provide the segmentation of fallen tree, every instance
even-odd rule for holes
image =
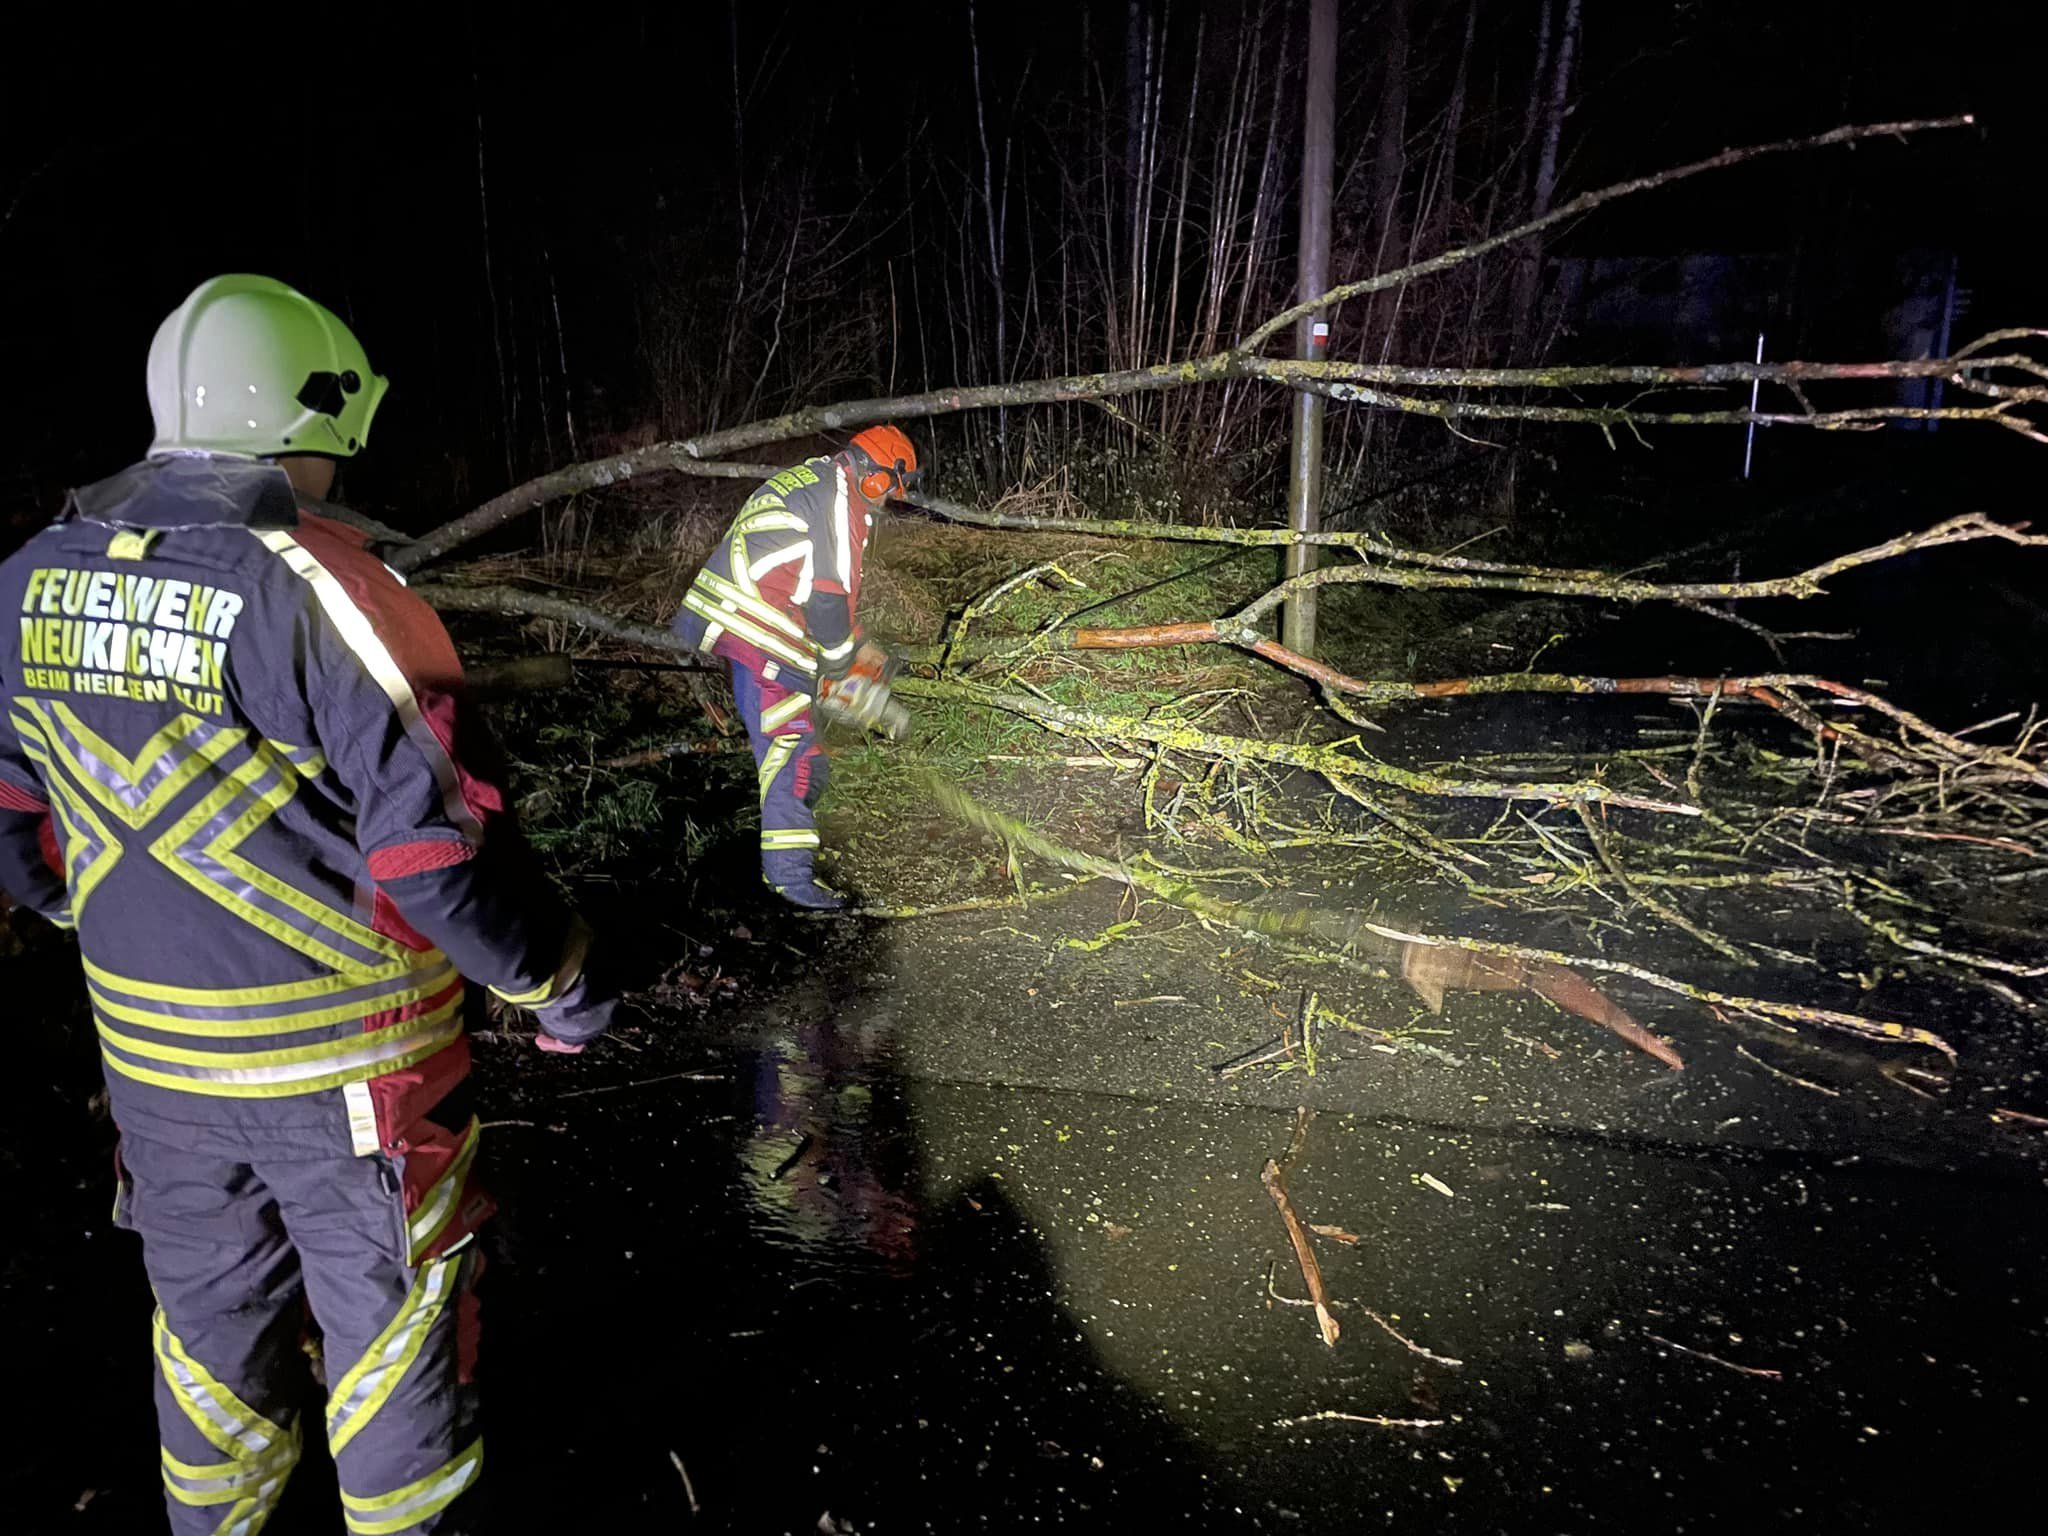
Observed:
[[[1038,585],[1081,586],[1057,561],[1024,564],[959,606],[902,690],[933,705],[1008,715],[1086,744],[1099,760],[1139,774],[1144,832],[1166,850],[1216,845],[1255,859],[1349,860],[1373,879],[1443,878],[1485,909],[1572,915],[1591,932],[1629,933],[1637,915],[1703,946],[1720,966],[1806,965],[1823,986],[1877,981],[1748,933],[1723,933],[1705,903],[1767,892],[1847,923],[1872,946],[2030,1009],[2015,985],[2043,970],[1998,952],[2001,931],[1932,904],[1900,875],[1923,866],[1953,887],[1959,876],[1935,857],[2007,860],[1980,878],[2004,879],[2048,858],[2048,759],[2032,716],[2001,742],[1982,734],[2012,718],[1954,730],[1898,706],[1874,689],[1789,667],[1719,676],[1599,676],[1533,671],[1430,678],[1358,676],[1283,647],[1265,631],[1280,604],[1304,590],[1356,585],[1630,605],[1667,603],[1745,628],[1777,651],[1785,638],[1722,605],[1819,598],[1839,574],[1922,551],[1987,541],[2031,551],[2048,538],[1975,512],[1763,580],[1651,579],[1647,574],[1511,562],[1406,547],[1376,530],[1316,533],[1041,515],[917,496],[908,504],[962,525],[1091,540],[1191,542],[1251,549],[1313,544],[1339,558],[1223,612],[1125,627],[1081,624],[1094,600],[1019,632],[987,633],[1006,605]],[[1451,369],[1270,359],[1260,350],[1302,311],[1400,287],[1611,200],[1763,155],[1962,125],[1954,120],[1870,126],[1736,151],[1593,193],[1515,231],[1348,285],[1266,322],[1221,353],[1147,368],[823,405],[554,472],[508,491],[397,552],[393,563],[414,570],[550,501],[661,472],[756,480],[775,466],[716,459],[802,434],[942,413],[1159,391],[1230,379],[1414,413],[1582,423],[1603,430],[1741,423],[1855,430],[1906,416],[1994,425],[2046,442],[2029,412],[2048,399],[2048,370],[2026,350],[2042,332],[2002,329],[1944,359],[1608,368]],[[1456,988],[1533,990],[1676,1067],[1678,1054],[1582,979],[1582,970],[1614,975],[1696,1001],[1724,1022],[1780,1030],[1807,1025],[1870,1043],[1955,1049],[1921,1026],[1683,980],[1629,960],[1420,927],[1367,910],[1276,909],[1210,893],[1204,884],[1243,873],[1083,851],[970,801],[946,783],[931,798],[959,819],[1092,879],[1111,880],[1208,921],[1349,964],[1390,966],[1434,1009]],[[1514,694],[1661,697],[1694,710],[1688,740],[1585,758],[1541,751],[1439,764],[1394,761],[1293,702],[1290,729],[1219,730],[1208,689],[1159,705],[1055,697],[1059,669],[1094,654],[1224,646],[1312,683],[1338,720],[1380,731],[1355,708]],[[498,580],[471,582],[458,573],[414,588],[441,610],[567,625],[606,645],[682,658],[688,649],[657,620]],[[1582,399],[1593,389],[1686,390],[1735,386],[1784,389],[1797,408],[1678,409]],[[1812,404],[1808,390],[1903,379],[1943,379],[1970,402],[1933,408]],[[1738,704],[1758,706],[1804,741],[1804,756],[1760,730],[1728,731]],[[621,772],[691,755],[683,742],[588,764]],[[1503,393],[1570,395],[1563,406],[1492,397]]]

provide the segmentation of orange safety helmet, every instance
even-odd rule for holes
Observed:
[[[881,502],[894,491],[916,491],[922,478],[913,444],[906,434],[895,426],[885,424],[866,428],[853,437],[846,451],[852,461],[860,494],[870,502]]]

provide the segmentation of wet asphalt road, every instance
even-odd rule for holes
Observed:
[[[1890,1530],[1910,1516],[1990,1511],[2025,1493],[2048,1359],[2047,1205],[2039,1140],[1991,1127],[1970,1098],[1932,1110],[1879,1080],[1836,1079],[1840,1101],[1776,1082],[1693,1030],[1694,1070],[1677,1079],[1527,998],[1469,998],[1446,1041],[1464,1066],[1333,1045],[1316,1078],[1219,1079],[1204,1068],[1263,1027],[1261,998],[1217,994],[1137,1033],[1114,1001],[1160,984],[1160,955],[1138,943],[1059,953],[981,914],[832,946],[827,964],[782,992],[631,1059],[586,1064],[609,1087],[688,1068],[712,1075],[557,1100],[540,1087],[497,1142],[503,1180],[516,1197],[507,1226],[498,1349],[528,1365],[546,1349],[529,1308],[559,1285],[602,1293],[579,1359],[603,1358],[619,1431],[563,1424],[577,1463],[603,1470],[610,1529],[667,1529],[686,1507],[668,1452],[681,1454],[710,1524],[807,1532],[826,1514],[859,1530],[1106,1529],[1136,1520],[1195,1529],[1724,1530],[1761,1523],[1818,1530]],[[1344,1335],[1327,1350],[1298,1298],[1302,1284],[1258,1169],[1287,1145],[1296,1100],[1321,1104],[1292,1187],[1306,1219],[1359,1237],[1317,1242]],[[518,1477],[570,1519],[566,1488],[533,1474],[544,1443],[522,1418]],[[1086,932],[1095,917],[1079,892],[1039,927]],[[1416,1429],[1303,1417],[1329,1412],[1438,1421]],[[1558,1042],[1559,1060],[1503,1043],[1501,1028]],[[567,1171],[623,1156],[598,1187],[577,1187]],[[542,1396],[573,1391],[574,1372],[549,1368]],[[1434,1356],[1419,1356],[1373,1323],[1369,1308]]]
[[[1114,999],[1158,986],[1160,947],[1132,941],[1076,953],[977,914],[880,934],[765,926],[745,947],[784,954],[783,980],[577,1061],[544,1060],[507,1037],[480,1046],[495,1181],[505,1203],[485,1288],[495,1529],[585,1532],[1184,1528],[1203,1530],[1887,1530],[1927,1517],[1976,1518],[2028,1497],[2048,1355],[2048,1205],[2039,1140],[1844,1078],[1854,1110],[1767,1078],[1697,1037],[1695,1068],[1679,1079],[1526,998],[1468,998],[1446,1012],[1448,1063],[1333,1043],[1314,1081],[1207,1072],[1261,1025],[1265,999],[1212,987],[1200,1006],[1152,1005],[1142,1032]],[[8,1468],[10,1531],[155,1530],[144,1290],[129,1240],[105,1231],[102,1184],[87,1172],[51,1191],[7,1286],[28,1379],[88,1382],[92,1435],[41,1434],[35,1460]],[[1327,1350],[1297,1298],[1302,1285],[1258,1168],[1286,1147],[1297,1099],[1320,1105],[1292,1189],[1306,1219],[1359,1237],[1317,1242],[1344,1334]],[[331,1478],[312,1452],[274,1533],[330,1530]],[[1086,933],[1100,915],[1078,891],[1042,912],[1039,926]],[[1302,1417],[1327,1412],[1437,1422],[1417,1429]],[[1557,1060],[1502,1040],[1502,1027],[1561,1051]],[[1368,1308],[1434,1356],[1419,1356],[1373,1323]],[[800,969],[780,946],[793,941],[821,956]]]

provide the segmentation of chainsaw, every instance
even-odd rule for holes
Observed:
[[[844,677],[819,679],[816,701],[818,711],[825,719],[879,734],[892,741],[901,741],[909,734],[910,718],[907,710],[892,697],[892,680],[903,665],[900,658],[874,645],[863,642],[858,648]]]

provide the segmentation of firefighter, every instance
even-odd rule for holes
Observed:
[[[805,461],[770,478],[750,498],[695,578],[672,627],[687,643],[726,660],[757,764],[761,807],[760,856],[765,883],[798,907],[828,910],[844,906],[843,898],[815,878],[814,863],[819,844],[814,809],[825,787],[829,764],[816,745],[813,712],[901,732],[905,720],[887,696],[887,668],[878,649],[865,643],[857,616],[863,556],[880,509],[891,495],[917,489],[921,477],[911,439],[893,425],[863,429],[838,453]]]
[[[443,627],[347,526],[301,509],[364,444],[387,385],[339,318],[285,285],[258,276],[222,276],[199,286],[155,333],[146,373],[157,436],[144,462],[72,494],[61,517],[1,564],[0,885],[56,923],[76,928],[119,1141],[116,1222],[139,1233],[157,1304],[153,1325],[162,1474],[175,1533],[254,1533],[270,1515],[301,1449],[307,1310],[322,1337],[328,1435],[349,1530],[380,1535],[469,1530],[482,1453],[473,1394],[475,1231],[493,1207],[475,1177],[479,1123],[463,1108],[465,976],[538,1015],[543,1046],[573,1052],[607,1028],[613,1003],[584,967],[589,932],[517,858],[501,792],[469,766],[457,711],[458,662]]]

